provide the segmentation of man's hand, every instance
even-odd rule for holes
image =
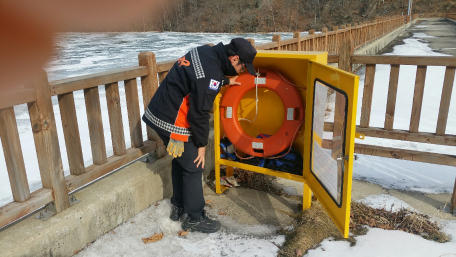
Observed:
[[[175,158],[177,157],[181,157],[183,152],[184,152],[184,142],[176,140],[171,138],[168,144],[167,149],[167,150],[170,156],[171,155]]]
[[[198,150],[198,155],[194,162],[194,163],[198,162],[197,163],[196,167],[198,168],[201,162],[202,166],[203,170],[204,169],[205,163],[205,148],[207,147],[199,147]]]
[[[234,81],[239,77],[237,76],[233,76],[235,77],[231,77],[230,80],[230,84],[228,85],[241,85],[241,83],[239,82]]]

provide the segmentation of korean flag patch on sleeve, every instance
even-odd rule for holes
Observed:
[[[209,87],[209,89],[216,91],[217,91],[220,85],[220,82],[213,79],[211,79]]]

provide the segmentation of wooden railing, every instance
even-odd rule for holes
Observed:
[[[407,20],[407,16],[394,16],[392,17],[384,18],[380,17],[373,21],[352,24],[344,25],[340,27],[334,26],[330,32],[327,28],[323,28],[321,33],[315,33],[315,30],[309,30],[307,35],[301,37],[301,32],[295,32],[292,39],[281,40],[281,36],[277,35],[273,36],[272,42],[259,45],[255,45],[256,49],[261,50],[278,50],[301,51],[325,51],[331,54],[338,53],[342,42],[346,41],[346,38],[351,37],[353,40],[354,48],[357,49],[382,36],[404,25]]]
[[[446,134],[447,123],[452,91],[455,77],[456,57],[422,57],[386,56],[372,56],[352,55],[350,61],[353,64],[362,64],[366,65],[365,81],[364,85],[361,112],[360,124],[357,128],[357,132],[369,137],[373,137],[432,144],[443,145],[456,146],[456,135],[452,135]],[[438,118],[436,126],[435,133],[419,132],[419,127],[424,91],[427,66],[446,66]],[[393,124],[395,115],[398,81],[401,65],[417,65],[416,77],[409,129],[408,131],[394,129]],[[356,144],[355,149],[356,153],[423,162],[453,166],[456,166],[456,155],[424,152],[364,145]],[[384,126],[382,128],[370,127],[371,110],[376,66],[378,64],[389,64],[391,67]]]
[[[154,53],[140,53],[139,58],[139,66],[55,81],[49,83],[45,72],[27,88],[13,94],[0,96],[0,134],[5,156],[14,202],[0,207],[0,228],[28,213],[33,211],[46,204],[54,202],[57,214],[70,206],[68,193],[156,149],[163,149],[163,144],[152,129],[147,129],[147,141],[143,141],[141,118],[137,82],[136,78],[141,77],[142,92],[144,107],[148,104],[158,87],[157,73],[169,71],[169,64],[157,65]],[[27,103],[32,127],[43,188],[34,192],[30,192],[27,180],[23,156],[20,144],[14,109],[15,105]],[[73,92],[78,90],[84,90],[85,102],[93,161],[93,165],[85,167],[83,157]],[[64,177],[51,96],[57,96],[60,110],[70,172],[68,176]],[[101,117],[100,97],[99,97],[98,85],[104,85],[106,94],[113,149],[114,155],[107,156]],[[126,150],[118,84],[119,80],[124,82],[131,142],[132,147]]]

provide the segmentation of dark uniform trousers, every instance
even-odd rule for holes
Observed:
[[[181,157],[174,158],[172,161],[172,172],[173,194],[170,202],[175,206],[184,209],[184,212],[188,214],[191,219],[199,219],[201,215],[205,205],[202,186],[202,177],[203,169],[201,163],[197,169],[195,161],[198,155],[198,149],[194,144],[190,136],[188,142],[184,142],[184,151]],[[170,139],[167,137],[157,133],[164,143],[165,147],[168,145]],[[154,129],[158,132],[156,128],[152,128]]]

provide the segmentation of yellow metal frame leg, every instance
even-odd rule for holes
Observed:
[[[222,193],[220,185],[220,164],[217,164],[216,162],[215,167],[215,176],[216,192],[217,194],[221,194]]]
[[[303,183],[303,210],[309,209],[311,208],[312,192],[309,186],[305,183]]]
[[[226,177],[230,177],[233,176],[234,172],[234,170],[232,166],[226,166]]]

